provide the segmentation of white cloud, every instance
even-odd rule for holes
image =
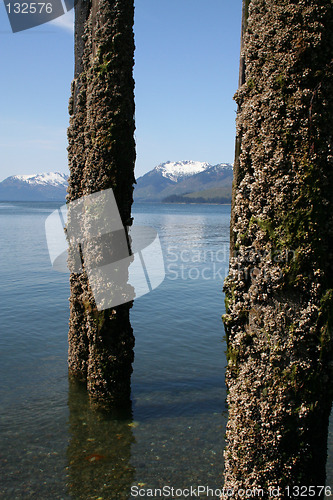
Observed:
[[[72,33],[74,32],[74,9],[72,9],[72,10],[61,16],[49,22],[52,24],[56,26]]]

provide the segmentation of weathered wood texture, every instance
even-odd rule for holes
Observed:
[[[134,11],[133,0],[79,0],[75,9],[75,73],[69,105],[70,125],[68,132],[69,148],[68,146],[70,172],[68,201],[112,187],[123,223],[128,226],[131,222],[131,210],[134,179],[135,148],[134,135],[134,81],[132,76],[134,61],[134,38],[133,31]],[[108,407],[127,401],[130,395],[130,376],[132,369],[134,339],[129,320],[130,303],[101,312],[97,311],[86,274],[72,273],[70,279],[69,371],[73,376],[86,382],[91,398],[100,406]]]
[[[236,154],[233,193],[230,270],[225,285],[227,311],[224,320],[228,345],[227,383],[229,411],[225,457],[225,486],[235,489],[234,498],[238,498],[237,488],[278,486],[282,488],[280,498],[284,497],[284,487],[294,485],[325,485],[325,471],[328,419],[332,404],[333,370],[332,346],[333,294],[333,162],[332,127],[333,105],[333,27],[332,4],[331,0],[244,0],[240,87],[235,97],[238,104]]]

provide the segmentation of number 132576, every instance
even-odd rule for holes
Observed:
[[[40,14],[44,13],[51,14],[52,12],[52,3],[33,2],[29,3],[24,2],[22,3],[17,2],[13,4],[10,3],[6,4],[8,14]]]

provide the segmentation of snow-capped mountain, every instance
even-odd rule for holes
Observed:
[[[25,182],[31,185],[38,185],[61,186],[67,186],[68,182],[68,175],[58,172],[50,172],[48,173],[44,173],[32,175],[18,175],[7,178],[6,180],[12,179],[14,181],[16,180]]]
[[[153,171],[161,172],[162,176],[171,180],[177,182],[181,179],[200,173],[206,170],[211,166],[209,163],[204,162],[190,161],[186,161],[172,162],[168,161],[157,166]]]
[[[231,190],[233,175],[232,165],[225,163],[211,165],[207,162],[185,161],[172,162],[168,161],[159,165],[138,179],[134,192],[134,201],[152,201],[213,202],[228,203],[231,198]],[[32,175],[17,175],[9,177],[0,183],[0,201],[61,201],[65,203],[68,180],[68,175],[57,172],[51,172]]]
[[[168,161],[159,165],[149,172],[137,179],[137,184],[134,191],[134,199],[137,201],[161,201],[176,196],[184,195],[191,198],[191,194],[200,199],[199,193],[205,191],[203,198],[208,199],[217,198],[230,199],[233,174],[232,165],[225,163],[214,165],[204,162],[188,161],[172,162]],[[207,192],[212,189],[212,193]]]
[[[7,201],[65,201],[68,182],[68,175],[57,172],[52,172],[48,173],[44,173],[31,175],[16,175],[7,178],[0,183],[0,201]]]
[[[169,162],[162,163],[153,169],[152,172],[161,173],[163,177],[167,178],[175,182],[178,182],[186,177],[188,177],[210,170],[214,167],[216,172],[218,170],[220,171],[224,168],[230,170],[231,165],[226,163],[224,165],[223,163],[213,166],[207,162],[189,161],[183,161],[175,162],[167,161]]]

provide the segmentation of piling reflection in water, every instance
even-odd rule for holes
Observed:
[[[129,499],[130,489],[135,477],[135,469],[131,464],[131,447],[134,441],[131,403],[125,408],[116,412],[108,413],[94,410],[89,402],[89,397],[83,384],[69,379],[68,405],[69,409],[69,432],[70,438],[67,453],[67,486],[69,495],[75,499],[100,498],[114,500]]]

